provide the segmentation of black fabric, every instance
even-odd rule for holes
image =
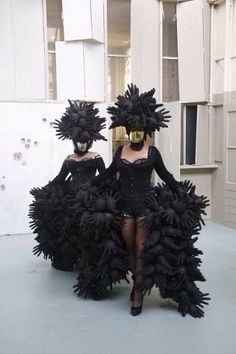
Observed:
[[[166,185],[160,185],[154,188],[155,193],[149,195],[146,201],[146,214],[142,221],[149,230],[149,232],[144,242],[144,248],[142,256],[144,266],[141,272],[142,280],[140,287],[144,292],[148,292],[154,287],[158,287],[162,298],[169,298],[177,302],[178,306],[178,310],[184,317],[187,313],[196,318],[204,317],[203,307],[208,304],[210,294],[201,292],[194,282],[206,280],[199,269],[202,260],[198,256],[204,253],[197,248],[195,244],[198,239],[198,235],[204,222],[202,218],[202,214],[206,214],[204,210],[209,204],[207,197],[203,196],[197,196],[195,193],[195,186],[188,181],[180,182],[183,193],[181,197],[177,194],[173,194]]]
[[[34,188],[30,193],[35,197],[30,207],[29,217],[32,219],[30,225],[33,231],[37,235],[35,239],[38,243],[34,248],[33,253],[38,256],[42,253],[44,257],[52,260],[52,264],[55,268],[67,271],[72,269],[77,260],[79,250],[80,236],[80,222],[81,210],[79,205],[76,209],[76,214],[73,210],[75,197],[78,192],[89,179],[95,175],[96,171],[101,172],[106,168],[102,159],[99,155],[94,158],[84,158],[78,161],[70,159],[65,160],[58,175],[54,178],[52,182],[41,188]],[[66,177],[70,174],[69,178]]]
[[[203,308],[210,299],[208,293],[203,293],[194,282],[206,280],[199,269],[201,262],[199,256],[203,253],[194,246],[201,227],[204,222],[202,218],[209,203],[207,197],[195,195],[195,186],[189,181],[177,182],[164,166],[160,153],[155,147],[150,147],[147,158],[138,159],[132,163],[121,158],[122,146],[116,152],[113,160],[108,169],[96,177],[92,178],[92,182],[100,187],[91,187],[99,190],[105,197],[108,192],[104,190],[102,182],[106,179],[119,173],[120,177],[120,189],[121,197],[116,199],[113,210],[113,224],[110,223],[111,215],[105,208],[107,202],[97,202],[98,198],[92,191],[88,190],[86,194],[86,200],[93,200],[89,208],[81,218],[84,222],[84,230],[83,235],[90,235],[91,245],[83,247],[83,254],[77,284],[74,289],[80,295],[95,298],[102,298],[116,280],[126,279],[127,265],[124,258],[119,258],[123,251],[118,248],[112,248],[112,258],[110,251],[102,248],[102,241],[106,229],[106,242],[109,246],[116,233],[115,241],[120,247],[118,236],[125,242],[124,249],[130,263],[130,270],[134,272],[135,284],[133,295],[137,306],[141,300],[141,293],[145,294],[150,292],[153,287],[158,287],[162,297],[171,299],[178,304],[178,310],[184,317],[187,313],[196,318],[204,316]],[[158,174],[167,184],[153,187],[150,183],[151,172],[154,168]],[[109,273],[112,268],[112,259],[118,255],[119,260],[119,271],[118,276],[112,279]],[[95,265],[90,269],[85,261],[88,257],[94,258],[93,253],[98,257],[96,263],[101,265],[100,271],[91,271]],[[132,235],[134,226],[140,233],[140,242],[135,243],[135,251],[136,255],[134,257],[132,244],[134,240]],[[136,218],[135,224],[133,218],[129,219],[124,216],[125,212]]]
[[[85,143],[86,142],[89,144],[94,141],[101,140],[108,140],[103,136],[101,135],[100,131],[105,128],[105,123],[106,119],[103,117],[98,117],[99,109],[94,107],[95,103],[83,102],[79,102],[79,103],[68,100],[70,106],[66,108],[65,112],[59,120],[57,119],[53,124],[56,130],[56,134],[60,140],[71,139],[77,142]]]
[[[169,111],[163,108],[163,104],[158,104],[154,96],[155,91],[154,87],[153,89],[143,93],[139,93],[139,89],[135,84],[131,84],[123,95],[118,96],[114,106],[110,106],[107,110],[111,115],[112,124],[111,124],[110,128],[114,128],[120,126],[124,126],[128,135],[132,129],[143,129],[145,134],[151,137],[153,132],[162,128],[167,127],[167,122],[168,124],[170,118]]]
[[[122,218],[117,207],[117,203],[120,197],[118,193],[114,191],[110,188],[111,184],[104,184],[98,187],[94,186],[84,190],[80,190],[76,196],[77,204],[73,210],[84,209],[80,219],[80,228],[81,232],[80,245],[80,254],[78,258],[77,268],[78,272],[77,283],[74,287],[74,291],[78,296],[89,297],[97,300],[105,297],[110,289],[111,290],[113,285],[122,280],[128,281],[127,276],[129,269],[129,265],[124,243],[121,234],[120,226]]]
[[[178,305],[178,310],[184,317],[187,313],[196,318],[204,316],[203,306],[208,304],[209,298],[208,294],[200,291],[194,282],[206,280],[199,269],[201,262],[199,256],[203,253],[194,246],[203,222],[202,216],[205,212],[205,208],[209,205],[207,197],[195,195],[195,186],[188,181],[179,182],[179,188],[182,188],[182,195],[174,192],[166,185],[159,185],[152,188],[145,198],[145,214],[136,220],[124,218],[120,210],[118,193],[110,191],[108,186],[91,187],[86,191],[79,193],[78,207],[84,203],[86,207],[81,217],[83,245],[79,263],[77,283],[74,290],[78,295],[98,299],[105,297],[110,287],[118,281],[125,279],[128,271],[127,258],[129,259],[130,270],[134,271],[135,285],[134,289],[139,292],[134,294],[135,302],[140,303],[140,291],[144,294],[149,293],[153,287],[158,287],[162,297],[174,300]],[[140,230],[140,242],[137,243],[139,256],[137,260],[133,253],[133,229]]]
[[[144,141],[142,141],[137,143],[131,142],[130,144],[130,148],[135,151],[139,151],[142,150],[142,149],[144,145]]]
[[[99,185],[103,181],[119,173],[121,189],[120,191],[122,200],[120,202],[122,212],[136,217],[142,214],[145,210],[145,197],[152,187],[150,182],[153,169],[154,169],[161,179],[174,191],[179,187],[179,183],[175,180],[173,176],[166,168],[164,164],[160,153],[156,147],[150,145],[147,158],[138,159],[132,163],[121,157],[122,150],[122,146],[117,149],[112,162],[108,168],[101,174],[91,179],[92,184]]]
[[[60,184],[64,182],[69,173],[71,173],[71,181],[73,185],[77,185],[79,186],[82,184],[87,182],[90,178],[94,177],[94,176],[97,170],[100,173],[104,171],[105,169],[105,165],[103,160],[99,155],[98,157],[92,158],[83,158],[80,160],[69,159],[69,158],[64,161],[60,171],[58,175],[51,181],[54,183],[58,183]]]

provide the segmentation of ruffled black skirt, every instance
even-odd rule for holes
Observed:
[[[74,266],[77,262],[80,233],[79,227],[81,214],[80,210],[76,213],[77,219],[73,214],[73,202],[75,199],[78,188],[68,180],[61,184],[52,182],[41,188],[33,188],[30,193],[33,195],[34,199],[30,206],[29,216],[31,220],[30,226],[35,234],[37,235],[35,239],[38,244],[33,248],[33,253],[38,256],[43,254],[44,258],[52,260],[52,264],[55,268],[66,271],[73,271]]]
[[[199,269],[201,262],[200,256],[202,252],[195,245],[199,233],[204,222],[201,216],[205,214],[205,209],[208,204],[207,197],[195,195],[195,187],[188,181],[180,182],[183,192],[181,196],[171,191],[168,186],[159,184],[148,193],[145,199],[145,206],[140,221],[144,227],[149,229],[149,233],[144,242],[143,258],[144,264],[142,274],[142,282],[139,286],[144,294],[149,293],[153,287],[158,287],[162,297],[174,300],[178,305],[179,312],[183,315],[189,314],[194,317],[200,317],[204,315],[203,308],[208,302],[209,298],[207,294],[202,293],[197,286],[196,281],[206,281]],[[79,192],[74,205],[75,211],[83,205],[84,211],[81,216],[80,232],[81,234],[80,255],[78,263],[78,276],[75,291],[79,296],[90,297],[96,299],[103,298],[115,283],[123,279],[127,280],[129,268],[127,256],[120,231],[123,213],[127,206],[122,202],[120,195],[108,186],[101,186]]]

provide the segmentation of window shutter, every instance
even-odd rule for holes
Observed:
[[[16,99],[45,99],[46,96],[45,69],[44,38],[43,39],[44,31],[42,0],[36,0],[32,1],[24,0],[12,0],[13,16],[13,22],[14,26],[13,30],[14,42],[15,71],[16,81]]]
[[[56,42],[56,63],[57,71],[57,96],[58,100],[71,99],[84,99],[85,92],[84,87],[84,71],[83,48],[83,42],[81,41],[69,43],[70,42]]]
[[[105,60],[104,53],[104,45],[100,44],[89,43],[85,41],[77,41],[73,42],[56,42],[56,49],[57,79],[57,95],[59,100],[72,99],[76,99],[92,101],[104,101],[105,90],[104,71]]]
[[[0,8],[1,19],[0,26],[0,45],[1,49],[0,64],[0,98],[5,99],[45,99],[46,94],[45,61],[43,31],[43,15],[42,0],[36,0],[32,1],[24,0],[13,0],[11,1],[0,1]]]
[[[15,84],[14,69],[13,46],[13,37],[12,33],[13,29],[12,16],[11,2],[7,1],[0,1],[0,12],[1,16],[0,27],[0,46],[1,50],[0,61],[0,99],[13,99],[15,96]]]
[[[208,100],[208,85],[207,73],[209,66],[209,32],[207,28],[209,21],[210,12],[209,7],[210,6],[206,1],[200,0],[196,0],[177,4],[177,26],[178,46],[179,68],[179,79],[180,101],[184,103],[193,102],[203,102]]]
[[[65,41],[80,40],[92,40],[104,43],[104,29],[103,0],[62,0],[63,8],[64,35]]]
[[[209,117],[208,113],[209,107],[206,105],[198,105],[197,110],[197,123],[196,144],[196,155],[195,164],[198,165],[209,164]]]

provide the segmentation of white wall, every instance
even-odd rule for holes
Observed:
[[[209,97],[209,37],[210,5],[204,0],[193,0],[195,1],[190,1],[178,3],[177,8],[177,20],[178,42],[179,85],[180,97],[181,102],[186,103],[208,101]]]
[[[161,28],[162,16],[160,12],[160,2],[153,0],[148,1],[148,6],[146,0],[140,0],[138,1],[131,1],[131,53],[132,59],[131,70],[131,81],[139,87],[141,92],[155,88],[156,90],[155,97],[159,102],[161,90],[160,85],[161,47],[162,43],[161,38]],[[181,108],[179,102],[169,102],[165,104],[165,108],[170,111],[171,119],[167,129],[163,129],[159,132],[155,133],[154,143],[160,151],[167,169],[174,174],[175,178],[179,181],[180,175],[179,167],[180,163],[180,151],[179,147],[180,139],[180,130]],[[160,180],[155,173],[155,181]]]
[[[168,128],[164,128],[159,131],[155,133],[155,146],[157,146],[161,153],[164,163],[166,167],[174,176],[178,180],[180,180],[180,135],[181,113],[181,107],[180,102],[169,102],[164,104],[164,107],[169,111],[171,116],[170,121],[168,124]]]
[[[64,33],[65,41],[84,40],[91,40],[100,42],[104,43],[104,0],[62,0],[63,10]]]
[[[74,151],[70,141],[64,141],[56,139],[55,130],[50,126],[50,122],[61,117],[68,103],[27,103],[0,103],[1,128],[0,131],[0,185],[6,185],[6,190],[0,190],[0,235],[25,233],[30,232],[28,215],[28,206],[32,200],[28,190],[34,187],[43,186],[57,174],[65,157]],[[96,142],[93,146],[92,150],[101,153],[107,166],[110,158],[110,144],[107,142]],[[21,138],[31,139],[29,151],[25,148],[25,144],[21,144]],[[13,160],[13,154],[17,152],[22,153],[22,159],[18,161]],[[105,116],[105,104],[99,106],[101,116]],[[104,129],[103,134],[107,137],[109,133],[108,129]],[[34,141],[38,141],[38,147],[34,147]],[[47,121],[43,122],[44,117]]]
[[[0,0],[0,46],[1,50],[0,61],[0,99],[6,100],[13,99],[46,99],[46,80],[45,65],[44,42],[44,25],[42,0],[36,0],[32,1],[26,0],[14,0],[10,1]]]
[[[155,87],[157,90],[156,97],[160,98],[159,80],[160,56],[160,23],[161,19],[160,12],[160,2],[155,0],[140,0],[136,1],[131,1],[131,56],[132,60],[131,69],[131,81],[139,87],[141,91],[149,90]]]
[[[185,169],[181,169],[181,181],[188,180],[190,180],[196,187],[196,194],[198,195],[202,195],[207,196],[211,203],[212,197],[212,175],[211,171],[202,169],[196,170],[196,171],[189,169],[183,170]],[[207,215],[203,217],[205,218],[203,219],[211,219],[211,204],[205,210]]]
[[[211,78],[212,82],[211,85],[213,94],[221,94],[224,90],[225,81],[224,83],[225,67],[225,48],[226,26],[226,6],[225,1],[218,6],[216,6],[211,9],[212,13],[212,19],[211,42],[211,51],[212,69]]]
[[[105,102],[105,52],[104,37],[106,21],[104,21],[104,0],[62,0],[63,8],[64,42],[56,42],[57,89],[57,96],[59,100],[63,100],[67,98],[101,102]]]
[[[103,44],[91,43],[84,41],[75,41],[71,42],[56,42],[56,55],[57,77],[57,96],[59,100],[63,100],[67,98],[99,102],[103,102],[105,99],[105,82],[104,84],[105,76],[105,50]]]
[[[217,196],[213,198],[213,217],[215,218],[219,216],[224,224],[231,227],[236,228],[236,142],[235,138],[236,134],[236,86],[235,82],[236,68],[236,62],[235,58],[236,54],[235,34],[236,24],[236,0],[227,0],[212,8],[212,51],[211,55],[212,59],[211,83],[213,104],[218,105],[213,112],[216,130],[215,143],[215,159],[219,166],[219,171],[215,175],[213,179],[213,191],[217,193]],[[220,208],[216,205],[220,201]]]

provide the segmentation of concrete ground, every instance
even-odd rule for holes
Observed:
[[[204,319],[194,319],[189,316],[183,317],[177,312],[175,304],[168,300],[161,299],[157,290],[145,298],[143,313],[137,317],[132,317],[129,313],[129,285],[123,283],[116,287],[113,294],[109,299],[102,301],[84,300],[73,295],[72,287],[75,283],[76,274],[57,271],[51,268],[50,262],[33,256],[32,248],[35,243],[32,235],[4,236],[0,237],[0,305],[0,354],[141,354],[236,354],[236,231],[231,229],[208,221],[199,238],[198,247],[204,251],[202,270],[207,279],[206,283],[198,284],[204,292],[210,292],[212,298],[210,305],[206,307]]]

